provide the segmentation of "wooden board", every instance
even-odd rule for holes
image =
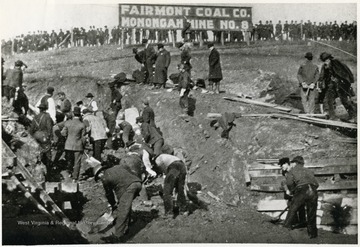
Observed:
[[[335,190],[354,189],[357,189],[357,181],[355,180],[351,180],[347,181],[340,181],[334,184],[320,183],[319,188],[316,190],[320,191]],[[265,184],[263,185],[252,185],[251,184],[250,189],[254,191],[271,192],[284,192],[282,189],[280,184]]]
[[[316,176],[321,175],[342,174],[357,174],[357,166],[355,165],[349,165],[345,166],[339,166],[319,167],[313,167],[309,168],[314,174]],[[248,168],[251,169],[248,174],[252,177],[275,177],[282,176],[281,168],[269,166],[265,168],[267,169],[255,170],[252,168],[254,167]]]
[[[281,111],[290,112],[292,109],[280,106],[280,105],[273,104],[259,101],[248,99],[239,98],[233,97],[223,97],[223,99],[228,100],[240,102],[250,104],[273,108]]]
[[[357,124],[346,123],[337,121],[326,120],[322,119],[306,117],[300,116],[302,117],[298,117],[282,114],[273,114],[273,117],[278,118],[283,118],[296,120],[306,122],[308,123],[321,125],[326,126],[331,126],[335,127],[346,128],[354,130],[357,130]]]

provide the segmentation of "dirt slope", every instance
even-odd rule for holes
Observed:
[[[357,152],[356,145],[330,141],[339,136],[345,137],[340,132],[291,120],[241,117],[235,121],[237,126],[230,132],[230,140],[225,140],[220,137],[220,131],[210,127],[210,121],[205,118],[207,113],[237,112],[242,113],[268,113],[269,109],[235,102],[225,101],[222,97],[241,93],[258,98],[274,78],[283,84],[288,83],[287,93],[291,93],[297,86],[296,73],[304,53],[310,49],[315,55],[324,50],[318,46],[308,47],[304,45],[288,46],[273,48],[275,46],[220,50],[224,76],[221,89],[226,92],[219,95],[204,94],[197,90],[192,93],[197,102],[195,116],[187,119],[179,117],[180,112],[178,91],[152,90],[147,86],[132,85],[122,88],[128,105],[140,106],[140,98],[149,96],[151,105],[155,111],[157,124],[163,132],[166,143],[185,149],[192,160],[191,171],[199,167],[189,178],[189,182],[201,184],[202,188],[199,198],[210,203],[208,211],[196,209],[188,216],[179,216],[173,220],[163,220],[159,217],[163,212],[163,205],[159,196],[153,196],[153,207],[144,206],[138,198],[134,204],[134,219],[129,235],[124,241],[135,243],[308,243],[353,244],[357,243],[357,236],[348,236],[319,230],[319,238],[309,240],[305,229],[295,230],[290,232],[268,222],[270,218],[257,212],[254,205],[262,195],[250,191],[244,181],[244,166],[260,158],[276,158],[283,156],[303,155],[307,159],[326,157],[339,157],[356,156]],[[125,72],[129,79],[133,70],[140,66],[132,57],[131,50],[118,50],[114,47],[89,47],[29,54],[22,54],[8,60],[5,66],[20,58],[30,66],[25,75],[30,102],[34,104],[44,92],[47,86],[54,86],[56,91],[64,91],[73,104],[84,97],[88,92],[93,92],[103,110],[109,103],[110,91],[106,84],[110,81],[110,74]],[[81,188],[88,200],[84,206],[83,221],[94,222],[105,208],[107,204],[101,185],[91,180],[81,182]],[[204,78],[207,73],[207,50],[195,50],[193,54],[193,74],[195,78]],[[179,61],[178,50],[169,49],[173,55],[169,74],[176,72],[176,65]],[[91,235],[85,234],[90,243],[102,243],[100,234]],[[346,59],[356,78],[356,61]],[[86,232],[90,227],[84,223],[78,227]],[[208,191],[218,197],[220,202],[209,196]],[[344,114],[340,106],[338,112]],[[282,97],[277,94],[274,100]]]

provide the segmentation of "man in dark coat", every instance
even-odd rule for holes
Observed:
[[[52,156],[51,155],[51,144],[53,137],[53,122],[50,116],[46,111],[47,109],[47,105],[43,103],[38,106],[40,113],[34,117],[34,118],[30,127],[29,132],[37,141],[40,145],[41,150],[40,153],[40,158],[43,164],[50,170]]]
[[[79,107],[74,107],[73,114],[74,115],[72,119],[65,122],[62,131],[61,129],[61,134],[66,137],[65,146],[65,155],[69,170],[72,171],[72,179],[77,181],[79,177],[81,165],[81,160],[85,145],[86,141],[86,127],[84,123],[80,120],[81,112]]]
[[[349,121],[354,122],[356,121],[357,113],[356,105],[354,103],[351,99],[351,97],[355,96],[351,84],[354,83],[354,78],[353,74],[349,68],[343,63],[336,59],[329,53],[323,52],[320,56],[320,58],[324,63],[321,69],[319,81],[324,81],[328,88],[327,89],[326,98],[327,96],[327,105],[330,119],[334,119],[336,118],[333,104],[337,96],[340,97],[341,102],[347,111],[349,115]]]
[[[154,158],[155,158],[162,153],[162,148],[164,144],[164,140],[161,133],[159,132],[158,128],[155,127],[148,123],[143,122],[141,118],[140,120],[141,126],[141,133],[145,144],[144,147],[152,156]]]
[[[64,92],[59,92],[58,95],[59,96],[58,109],[56,113],[56,115],[61,114],[65,116],[66,116],[66,119],[64,120],[70,119],[72,117],[71,112],[72,106],[70,100],[66,98],[66,96]]]
[[[115,82],[113,82],[109,84],[109,85],[111,92],[111,101],[110,108],[117,114],[120,110],[122,108],[121,99],[122,101],[122,96],[120,92],[115,86]]]
[[[155,115],[154,111],[149,105],[149,99],[145,98],[146,99],[142,99],[142,104],[144,108],[143,109],[141,116],[136,119],[137,123],[138,122],[140,118],[141,118],[144,123],[148,123],[152,126],[156,127],[155,120]]]
[[[167,78],[167,71],[171,61],[170,53],[166,50],[164,49],[164,45],[162,44],[158,44],[158,52],[155,64],[155,74],[154,83],[156,88],[166,87],[165,86]]]
[[[144,61],[145,67],[147,71],[147,77],[145,83],[150,85],[153,84],[154,76],[154,66],[156,59],[156,54],[155,50],[153,46],[149,44],[147,39],[143,39],[142,44],[145,45],[145,50],[144,48],[145,54],[145,59]]]
[[[133,129],[131,124],[129,122],[125,121],[125,115],[123,114],[121,114],[119,118],[119,120],[123,120],[118,124],[119,131],[120,130],[122,141],[124,145],[125,148],[127,148],[133,144],[134,142],[133,138],[134,140],[135,133]]]
[[[19,60],[15,62],[14,67],[15,68],[7,70],[5,75],[6,79],[4,82],[3,91],[4,89],[4,94],[10,102],[12,105],[16,92],[17,92],[22,90],[23,78],[23,71],[22,69],[23,65],[26,69],[28,65],[24,64],[21,60]]]
[[[122,161],[115,161],[115,165],[111,166],[99,166],[97,171],[94,172],[96,182],[100,176],[104,188],[106,197],[112,208],[112,214],[114,218],[115,234],[103,238],[101,239],[109,243],[116,243],[121,241],[121,237],[125,235],[130,223],[131,215],[132,202],[139,194],[142,188],[142,175],[145,171],[143,163],[139,155],[127,155],[120,160]]]
[[[286,195],[293,195],[293,199],[286,218],[284,224],[285,227],[290,228],[292,227],[292,223],[294,219],[297,215],[299,208],[305,205],[307,212],[307,228],[308,234],[310,238],[316,238],[317,236],[316,216],[317,204],[318,198],[317,189],[319,185],[317,181],[312,172],[308,170],[303,167],[304,161],[303,157],[297,156],[290,161],[290,166],[288,163],[284,163],[281,165],[282,171],[287,172],[286,179],[286,183],[287,187],[293,190],[286,189]]]
[[[209,62],[209,84],[214,92],[218,94],[220,93],[220,81],[223,79],[219,52],[216,50],[213,43],[208,43],[208,48],[210,49]],[[214,83],[215,85],[215,91],[214,88]]]

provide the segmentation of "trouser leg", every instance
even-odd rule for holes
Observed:
[[[304,205],[304,194],[301,190],[300,192],[296,193],[295,194],[293,197],[291,205],[290,205],[288,213],[285,220],[284,225],[286,227],[291,228],[295,218],[297,217],[297,213],[300,207]]]
[[[173,214],[173,202],[172,195],[175,184],[176,179],[180,173],[178,170],[174,169],[172,169],[169,167],[170,168],[166,176],[164,183],[163,197],[164,203],[165,214]]]
[[[113,212],[113,214],[115,218],[115,234],[117,237],[121,237],[125,234],[129,224],[130,220],[131,209],[132,205],[133,199],[137,196],[141,189],[141,183],[139,182],[135,182],[130,185],[122,195],[117,195],[118,197],[118,205],[117,209]]]
[[[73,179],[78,180],[80,172],[81,165],[82,151],[75,151],[73,152],[74,158],[74,164],[73,168],[72,177]]]
[[[309,236],[316,237],[317,235],[316,217],[317,205],[318,198],[317,191],[309,187],[308,192],[307,190],[306,210],[307,208],[307,222],[308,220],[307,228]]]
[[[159,140],[156,142],[155,142],[153,147],[154,151],[154,157],[155,157],[159,156],[162,152],[162,146],[164,145],[164,141],[165,140],[161,139]]]

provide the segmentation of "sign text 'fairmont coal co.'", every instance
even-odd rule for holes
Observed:
[[[251,7],[225,7],[203,6],[186,6],[164,5],[129,4],[120,4],[120,26],[126,28],[135,28],[133,27],[151,29],[183,29],[185,21],[191,22],[191,28],[195,30],[247,30],[251,24],[252,16]]]

